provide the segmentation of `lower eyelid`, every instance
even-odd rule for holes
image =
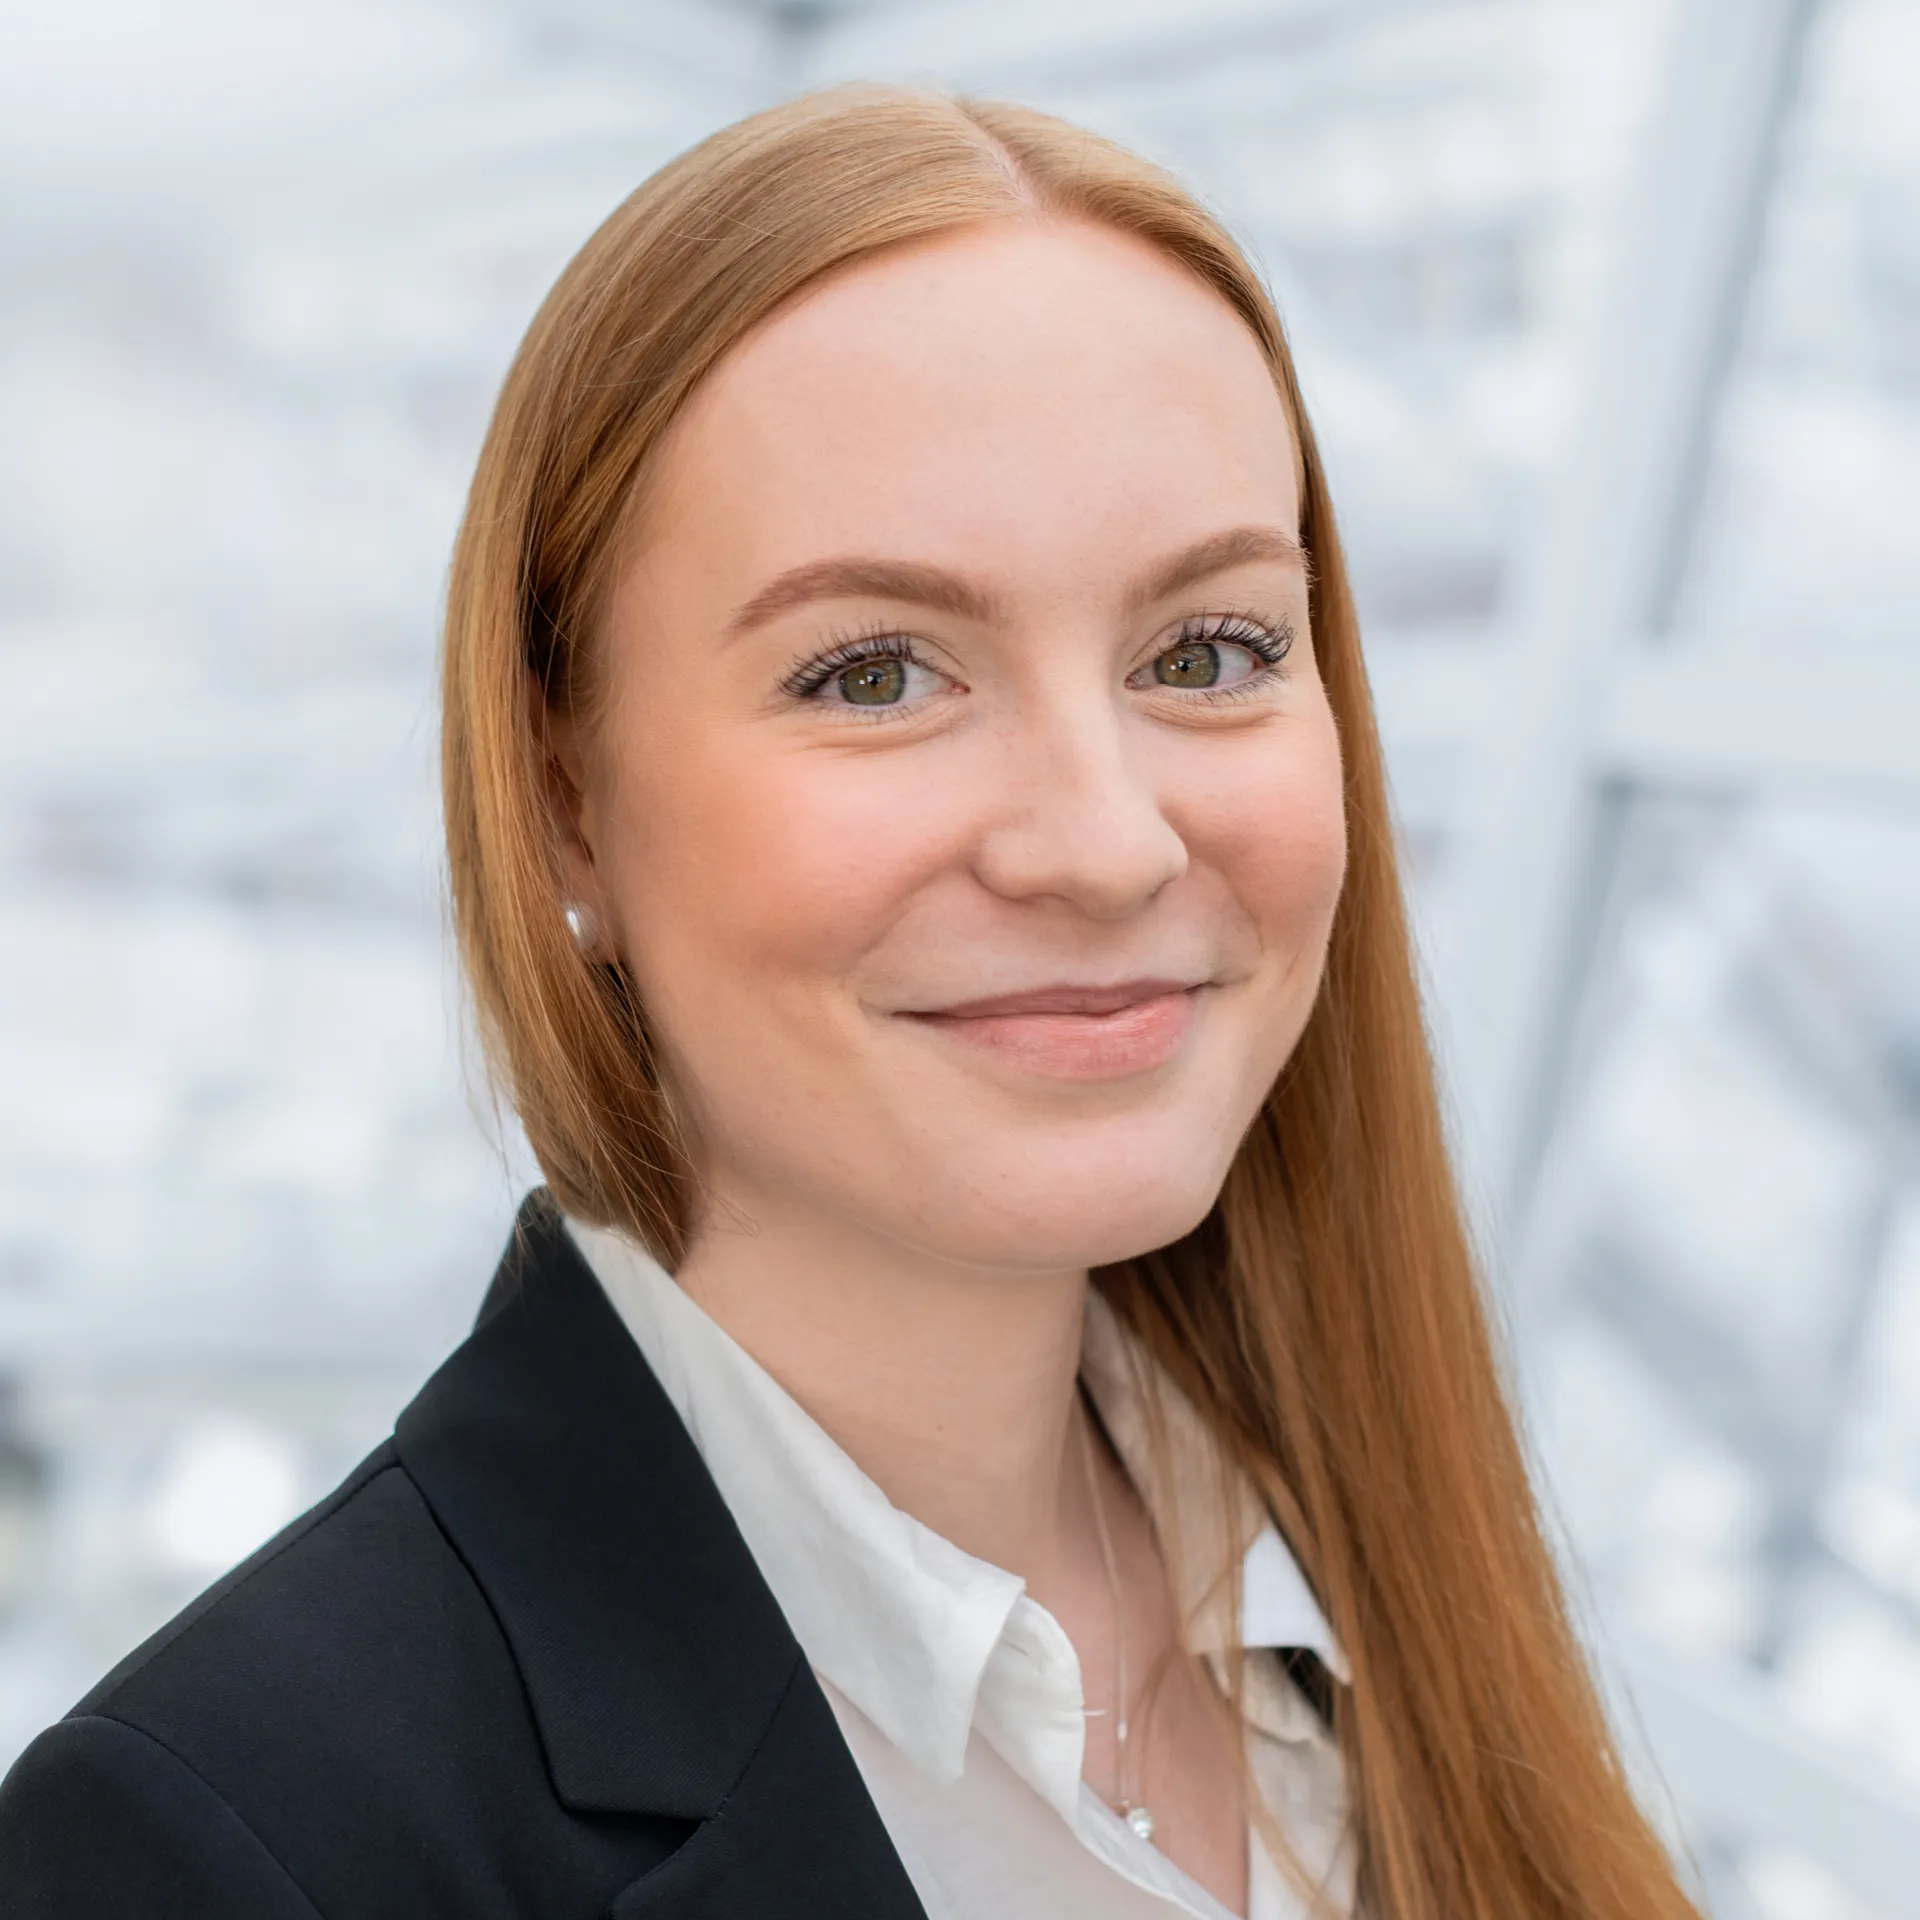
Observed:
[[[1261,692],[1281,677],[1280,668],[1263,663],[1259,670],[1240,681],[1227,685],[1193,690],[1181,697],[1188,699],[1199,698],[1218,703],[1229,702]]]

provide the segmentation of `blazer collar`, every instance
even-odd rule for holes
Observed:
[[[397,1421],[397,1454],[491,1603],[520,1667],[559,1796],[576,1810],[644,1810],[691,1819],[711,1819],[763,1738],[800,1662],[799,1647],[674,1409],[540,1190],[525,1202],[476,1328]]]

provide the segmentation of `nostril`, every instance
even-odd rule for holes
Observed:
[[[1188,850],[1182,837],[1151,795],[1116,796],[1111,792],[1079,795],[1079,804],[1065,804],[1058,798],[1049,806],[1030,808],[984,835],[976,863],[981,880],[993,891],[1007,898],[1058,897],[1099,918],[1118,917],[1141,909],[1188,869]]]

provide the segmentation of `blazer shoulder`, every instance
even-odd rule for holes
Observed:
[[[149,1736],[112,1719],[85,1714],[62,1721],[36,1739],[0,1785],[0,1884],[7,1889],[7,1911],[35,1920],[89,1920],[108,1911],[125,1920],[319,1920],[318,1912],[278,1860],[235,1810],[185,1763]]]
[[[89,1714],[127,1687],[210,1616],[214,1616],[259,1573],[288,1553],[297,1553],[312,1535],[324,1534],[329,1522],[383,1474],[399,1470],[393,1442],[389,1438],[371,1452],[334,1490],[203,1591],[181,1611],[111,1668],[73,1709],[74,1716]],[[331,1542],[315,1540],[308,1553],[324,1559]],[[222,1630],[217,1621],[211,1631],[217,1634]]]
[[[321,1911],[384,1916],[444,1911],[487,1915],[503,1911],[541,1871],[564,1882],[556,1855],[562,1821],[518,1669],[487,1600],[405,1469],[384,1447],[326,1501],[228,1576],[119,1666],[47,1737],[56,1752],[88,1723],[110,1722],[169,1754],[252,1834]],[[85,1779],[61,1773],[40,1796],[83,1820]],[[0,1832],[22,1821],[0,1801]]]
[[[74,1709],[142,1728],[216,1784],[230,1768],[255,1781],[294,1765],[311,1779],[334,1763],[364,1770],[383,1748],[396,1760],[474,1733],[473,1716],[513,1700],[512,1731],[530,1736],[511,1656],[482,1592],[388,1442],[377,1450],[334,1493],[204,1593],[106,1676]]]

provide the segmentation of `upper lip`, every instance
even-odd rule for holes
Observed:
[[[946,1005],[909,1010],[920,1015],[954,1018],[980,1018],[1048,1014],[1094,1016],[1111,1014],[1148,1001],[1192,990],[1205,982],[1186,979],[1145,978],[1106,985],[1060,984]]]

